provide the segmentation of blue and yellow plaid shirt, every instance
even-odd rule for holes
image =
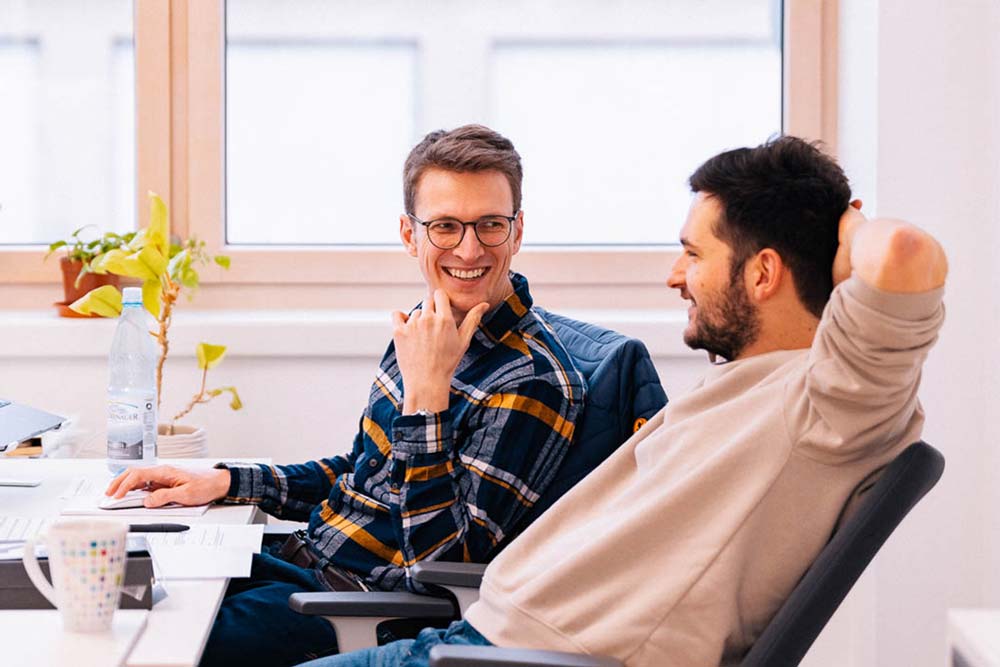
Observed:
[[[514,293],[483,319],[451,381],[449,409],[432,415],[401,415],[404,388],[392,343],[382,359],[351,453],[297,465],[224,465],[234,473],[226,502],[253,503],[277,517],[308,522],[312,548],[321,559],[317,567],[332,563],[361,575],[371,587],[389,591],[405,585],[407,568],[422,559],[485,562],[494,555],[498,545],[550,484],[573,439],[575,421],[583,405],[585,382],[548,324],[533,309],[526,278],[511,272]]]

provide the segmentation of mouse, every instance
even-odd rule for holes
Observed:
[[[144,499],[152,492],[144,489],[135,489],[126,493],[123,498],[106,497],[101,500],[98,505],[99,509],[111,510],[122,509],[139,508],[143,507]]]

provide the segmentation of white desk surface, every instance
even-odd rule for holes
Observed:
[[[168,595],[149,612],[145,628],[125,663],[130,667],[190,667],[198,663],[227,585],[228,579],[197,580],[172,580],[164,584]],[[0,513],[37,517],[56,517],[65,500],[59,498],[74,478],[85,476],[110,481],[111,476],[103,459],[62,459],[0,460],[0,477],[18,477],[43,479],[39,487],[0,487]],[[244,524],[263,521],[264,516],[251,505],[212,506],[201,517],[184,517],[184,522]],[[215,464],[215,459],[175,459],[161,461],[173,465],[208,468]],[[0,623],[0,647],[21,636],[10,632]],[[145,521],[142,517],[130,516],[129,521],[136,524]],[[57,611],[40,611],[58,620]],[[147,522],[159,522],[155,516]]]
[[[950,609],[948,613],[948,628],[949,654],[956,650],[971,667],[1000,667],[1000,609]]]
[[[0,615],[0,636],[5,637],[1,650],[4,664],[13,666],[44,665],[71,665],[75,667],[118,667],[125,664],[125,659],[141,634],[150,611],[142,610],[118,610],[115,614],[111,631],[106,633],[66,633],[62,631],[62,620],[55,612],[43,610],[1,610]]]

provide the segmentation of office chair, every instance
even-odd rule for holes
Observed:
[[[741,667],[797,666],[821,631],[880,548],[906,515],[938,481],[944,469],[944,458],[936,449],[921,440],[907,448],[888,465],[868,476],[855,490],[839,521],[831,538],[740,663]],[[619,667],[623,663],[612,658],[556,652],[480,647],[439,645],[430,652],[430,667]],[[420,566],[426,572],[444,567],[447,563],[427,563]],[[438,582],[448,579],[446,574],[437,571],[429,577]]]
[[[576,425],[576,435],[555,477],[538,500],[524,515],[501,543],[498,552],[579,481],[608,457],[644,423],[666,405],[667,398],[644,343],[617,332],[536,308],[569,352],[575,366],[583,376],[587,390],[585,404]],[[456,575],[461,583],[450,590],[436,585],[434,573],[417,580],[435,597],[410,593],[297,593],[289,597],[289,607],[302,614],[327,616],[335,628],[342,652],[375,645],[375,627],[382,622],[401,618],[458,619],[478,596],[478,584],[484,565],[465,563],[449,563],[447,582],[453,582]]]

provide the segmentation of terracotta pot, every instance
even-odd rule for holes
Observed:
[[[170,424],[158,423],[157,458],[198,458],[207,456],[207,433],[203,427],[175,424],[173,435],[168,435]]]
[[[70,310],[67,306],[92,290],[103,285],[112,285],[120,288],[121,280],[119,276],[111,274],[100,275],[88,273],[80,280],[79,287],[75,286],[75,282],[82,267],[82,262],[71,260],[65,256],[60,259],[60,265],[62,272],[64,295],[64,300],[55,304],[59,309],[59,315],[63,317],[89,317]]]

